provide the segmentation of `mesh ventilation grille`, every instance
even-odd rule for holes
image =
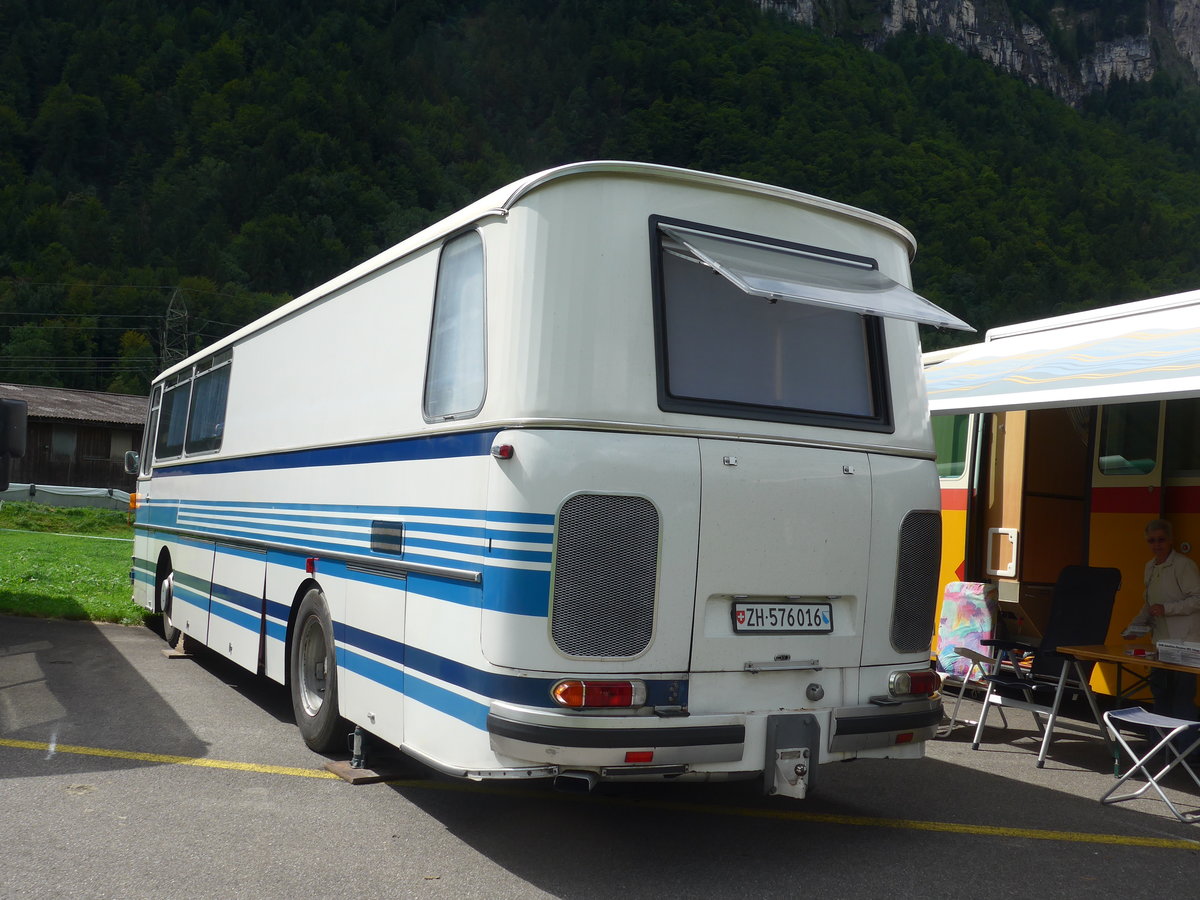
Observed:
[[[941,543],[941,516],[935,511],[909,511],[900,528],[895,599],[890,642],[898,652],[919,652],[928,650],[932,640],[936,607]]]
[[[638,655],[648,646],[652,636],[660,522],[654,505],[644,497],[582,494],[568,499],[560,510],[556,537],[550,619],[553,641],[561,651],[572,656],[627,657]]]

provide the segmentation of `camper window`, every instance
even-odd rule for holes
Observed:
[[[931,421],[935,444],[938,474],[940,478],[956,478],[962,475],[965,468],[968,427],[968,416],[964,414],[957,415],[933,415]]]
[[[446,242],[439,263],[425,387],[424,410],[427,420],[440,420],[474,415],[482,407],[486,382],[486,349],[483,245],[479,233],[472,231]]]
[[[1100,441],[1099,468],[1103,475],[1142,475],[1150,473],[1157,464],[1159,402],[1145,402],[1104,406]]]
[[[667,410],[782,421],[797,421],[881,430],[889,426],[883,381],[882,342],[878,318],[847,310],[796,302],[780,302],[748,294],[670,237],[659,235],[659,313],[664,342],[660,372],[660,406]],[[760,241],[755,256],[764,273],[771,267],[770,254],[776,252],[775,266],[787,267],[795,255]]]
[[[1166,401],[1165,443],[1164,448],[1165,478],[1191,479],[1200,478],[1200,398],[1191,397]]]

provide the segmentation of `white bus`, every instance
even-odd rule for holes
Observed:
[[[561,787],[591,788],[600,780],[761,778],[766,792],[804,797],[816,764],[858,757],[920,757],[941,716],[937,679],[928,668],[939,559],[938,489],[916,323],[968,327],[908,289],[913,237],[899,225],[867,212],[777,187],[673,168],[624,162],[587,162],[549,170],[508,185],[164,372],[154,383],[140,477],[133,573],[136,601],[211,649],[289,687],[302,736],[315,751],[334,750],[356,725],[441,772],[472,779],[550,777]]]

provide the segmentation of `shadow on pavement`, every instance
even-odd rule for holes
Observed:
[[[987,730],[995,743],[970,751],[971,729],[960,728],[946,746],[933,747],[926,759],[907,761],[864,760],[820,766],[816,790],[804,801],[761,797],[753,782],[700,784],[625,784],[589,795],[561,795],[540,784],[462,786],[432,778],[428,787],[399,783],[392,788],[490,861],[553,896],[578,899],[612,890],[614,868],[619,868],[630,897],[640,896],[637,885],[661,883],[664,873],[677,873],[680,892],[715,896],[792,896],[802,871],[805,893],[828,889],[840,896],[876,896],[881,889],[879,870],[849,866],[805,865],[805,861],[854,860],[854,847],[899,834],[899,846],[911,846],[912,858],[897,857],[887,891],[895,896],[951,896],[918,893],[934,872],[921,862],[934,842],[945,852],[972,858],[971,869],[980,884],[1028,884],[1030,846],[1043,847],[1057,867],[1036,867],[1037,891],[1054,896],[1079,896],[1081,872],[1101,880],[1106,891],[1145,896],[1145,866],[1192,866],[1200,844],[1200,830],[1173,820],[1160,802],[1103,807],[1097,799],[1111,782],[1111,758],[1097,736],[1066,729],[1045,769],[1037,770],[1033,724],[1015,723],[1011,733]],[[462,791],[477,791],[468,804],[459,799]],[[1151,848],[1153,841],[1173,842],[1170,848]],[[1100,853],[1113,864],[1096,865]],[[1125,844],[1118,855],[1112,844]]]
[[[48,749],[42,754],[29,753],[24,759],[47,759],[60,745],[83,745],[99,748],[135,748],[145,753],[184,756],[204,756],[208,747],[134,666],[153,671],[146,663],[161,655],[161,644],[145,640],[144,629],[84,622],[0,616],[0,748],[11,742],[45,743]],[[65,771],[90,772],[157,764],[152,760],[60,753],[52,770],[58,775]],[[38,768],[19,764],[0,767],[0,778],[38,774]],[[153,734],[152,747],[133,736]]]

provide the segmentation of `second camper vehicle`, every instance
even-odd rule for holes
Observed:
[[[301,734],[314,750],[341,749],[355,724],[442,772],[473,779],[542,777],[583,789],[601,780],[761,778],[765,792],[804,797],[817,764],[857,757],[918,757],[942,715],[937,681],[928,664],[939,560],[938,489],[915,322],[966,327],[907,288],[914,239],[897,224],[864,211],[765,184],[645,164],[593,161],[538,173],[501,189],[166,371],[155,381],[140,475],[134,565],[135,599],[166,622],[251,670],[289,685]]]

